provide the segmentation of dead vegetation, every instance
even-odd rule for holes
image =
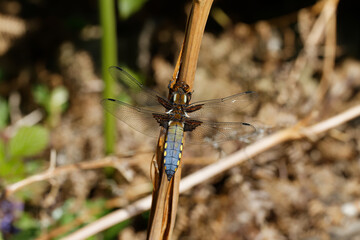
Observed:
[[[258,135],[250,141],[255,143],[284,129],[291,129],[295,135],[290,134],[277,143],[269,143],[269,149],[259,150],[254,156],[252,150],[243,150],[244,160],[232,165],[227,170],[199,181],[199,185],[189,187],[180,195],[177,216],[172,239],[352,239],[359,239],[359,197],[360,123],[358,109],[352,118],[342,118],[333,126],[326,128],[324,121],[359,106],[360,102],[360,62],[347,56],[336,42],[336,11],[339,1],[323,0],[315,5],[278,18],[249,24],[234,22],[226,26],[220,34],[204,32],[194,84],[194,95],[199,99],[208,99],[226,96],[249,89],[259,93],[258,101],[248,119],[258,127]],[[36,213],[40,221],[47,219],[52,223],[50,211],[62,205],[67,198],[76,197],[71,210],[79,209],[87,199],[106,198],[106,206],[111,209],[122,208],[93,224],[90,228],[102,230],[122,219],[136,215],[150,208],[148,196],[152,190],[149,169],[155,144],[121,123],[117,124],[119,133],[116,157],[104,158],[103,152],[101,94],[101,83],[96,74],[96,63],[88,50],[78,49],[71,41],[63,43],[59,49],[58,62],[59,73],[53,73],[40,63],[36,62],[30,72],[25,69],[15,79],[16,83],[1,83],[1,94],[12,96],[11,88],[28,94],[21,86],[29,86],[33,74],[50,86],[63,85],[70,91],[69,108],[61,117],[58,125],[51,130],[51,141],[49,149],[56,151],[56,168],[46,171],[45,167],[20,183],[6,186],[8,195],[25,189],[36,192],[27,206],[39,210],[29,210],[32,214]],[[217,160],[252,143],[235,143],[223,146],[225,150],[219,153],[213,150],[210,156],[200,148],[187,146],[182,167],[183,178],[212,163],[219,164]],[[151,61],[153,78],[164,89],[172,74],[173,66],[166,56],[157,53]],[[147,230],[134,221],[118,234],[120,239],[145,239]],[[158,35],[170,38],[180,47],[183,38],[182,31],[170,31]],[[53,230],[58,235],[65,233],[70,229],[56,228],[42,232],[42,239],[49,239]],[[102,170],[106,165],[116,169],[110,180]],[[89,219],[77,219],[72,226],[89,223]],[[20,100],[24,101],[29,97],[25,93]],[[14,105],[14,112],[21,107]],[[96,214],[88,211],[89,217]],[[3,54],[7,51],[0,47]]]

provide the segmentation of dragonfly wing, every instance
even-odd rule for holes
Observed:
[[[106,110],[117,118],[125,123],[132,128],[148,136],[153,137],[158,137],[160,125],[154,117],[154,114],[163,115],[165,113],[151,111],[143,108],[133,106],[123,102],[113,99],[107,98],[109,99],[103,99],[101,103],[105,110]]]
[[[187,140],[191,143],[215,143],[222,142],[230,140],[242,140],[247,138],[251,136],[256,133],[256,128],[252,125],[248,123],[242,122],[220,122],[204,121],[192,131],[186,132],[186,136]],[[193,121],[201,122],[197,120]]]
[[[196,119],[205,120],[219,113],[220,112],[226,113],[226,111],[244,111],[251,105],[257,102],[258,94],[252,91],[247,91],[245,92],[239,93],[228,97],[210,100],[200,101],[190,104],[187,108],[190,112],[188,112],[189,116]],[[192,109],[196,110],[193,112],[190,111]]]
[[[159,94],[155,91],[148,89],[147,87],[137,80],[122,68],[115,66],[109,67],[109,71],[114,80],[120,83],[122,90],[124,91],[131,96],[132,99],[136,101],[136,104],[146,106],[156,105],[160,103],[158,103],[158,98],[161,98]]]

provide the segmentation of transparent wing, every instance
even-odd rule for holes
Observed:
[[[148,88],[133,77],[130,74],[120,67],[113,66],[109,68],[109,71],[114,80],[120,83],[122,90],[126,92],[133,99],[137,105],[150,106],[154,105],[158,105],[158,98],[162,95],[160,95],[155,91],[148,89]]]
[[[192,131],[186,133],[187,142],[199,144],[207,143],[222,142],[229,140],[240,140],[250,136],[256,132],[256,128],[249,123],[239,122],[222,122],[202,121],[202,123]],[[153,114],[158,114],[163,115],[163,112],[155,112],[142,108],[133,106],[123,102],[113,99],[104,99],[101,103],[106,110],[117,118],[125,123],[132,128],[148,136],[156,138],[158,135],[160,129],[160,125],[153,116]],[[189,120],[200,121],[191,118]]]
[[[202,120],[208,119],[215,115],[220,113],[224,114],[228,111],[235,112],[237,111],[242,112],[246,111],[248,107],[257,102],[258,94],[252,91],[247,91],[245,92],[239,93],[228,97],[210,100],[200,101],[190,104],[188,108],[195,107],[201,105],[201,108],[191,113],[188,113],[190,117]]]
[[[159,134],[160,126],[153,116],[154,113],[161,114],[165,114],[160,112],[155,112],[142,108],[133,106],[123,102],[113,99],[102,99],[101,103],[105,110],[106,110],[117,118],[125,123],[132,128],[148,136],[156,138]]]
[[[202,123],[192,131],[186,133],[189,142],[196,143],[204,143],[221,142],[234,139],[241,139],[256,133],[256,128],[250,124],[242,122],[219,122],[209,121],[212,117],[220,112],[243,110],[252,104],[256,102],[257,94],[251,91],[248,91],[223,98],[204,101],[200,101],[190,104],[187,108],[199,109],[188,113],[190,117],[189,120],[201,121]],[[160,126],[152,114],[164,115],[164,108],[159,103],[159,94],[156,92],[147,88],[128,73],[121,68],[113,66],[109,70],[113,78],[121,84],[123,90],[127,92],[136,102],[137,106],[133,106],[118,100],[112,99],[104,99],[102,102],[103,107],[110,113],[134,129],[142,133],[151,137],[157,137]]]
[[[206,121],[201,123],[201,125],[197,127],[192,131],[186,132],[186,141],[192,143],[198,144],[209,143],[215,143],[222,142],[230,140],[243,140],[251,136],[256,133],[256,128],[252,125],[248,123],[242,122],[216,122]]]

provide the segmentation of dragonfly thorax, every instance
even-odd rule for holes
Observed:
[[[168,118],[172,121],[180,122],[184,122],[186,118],[190,117],[189,116],[186,112],[183,106],[181,105],[175,105],[172,109],[165,113],[170,117]]]

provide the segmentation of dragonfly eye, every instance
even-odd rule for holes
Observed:
[[[177,100],[178,94],[176,92],[173,96],[173,102],[176,102]]]
[[[187,95],[185,94],[183,95],[181,96],[183,96],[182,100],[182,104],[186,104],[187,102]]]

